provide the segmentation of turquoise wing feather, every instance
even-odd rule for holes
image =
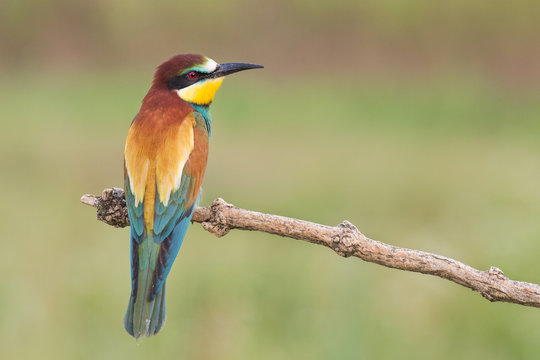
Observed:
[[[130,233],[131,241],[130,251],[131,267],[132,295],[136,294],[137,288],[136,282],[138,271],[138,246],[143,240],[144,223],[143,214],[144,203],[142,201],[135,207],[135,199],[130,187],[130,182],[129,177],[126,177],[125,186],[126,205],[128,209],[128,215],[130,223]]]
[[[195,183],[193,177],[184,171],[181,182],[180,188],[171,195],[167,206],[164,205],[156,194],[156,202],[154,220],[154,241],[160,245],[158,260],[152,283],[151,291],[149,295],[149,299],[160,291],[176,257],[182,244],[185,235],[191,219],[196,201],[191,201],[190,196],[193,192],[193,187]]]

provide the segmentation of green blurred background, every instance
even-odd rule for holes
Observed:
[[[78,203],[82,193],[100,193],[104,187],[122,186],[122,154],[127,129],[148,88],[155,66],[178,52],[202,53],[216,60],[263,63],[267,68],[227,78],[213,105],[214,124],[203,205],[220,196],[241,207],[334,225],[347,218],[368,236],[398,246],[420,249],[450,256],[483,270],[498,265],[511,278],[540,283],[540,186],[540,3],[534,0],[508,1],[301,0],[259,1],[119,1],[18,0],[0,4],[0,184],[2,188],[0,272],[0,359],[173,359],[528,359],[540,357],[540,310],[508,304],[490,303],[471,291],[441,279],[389,269],[338,256],[323,247],[263,234],[234,231],[220,240],[193,224],[168,281],[168,321],[159,336],[135,342],[123,329],[122,320],[130,291],[128,229],[115,229],[95,220],[95,211]]]

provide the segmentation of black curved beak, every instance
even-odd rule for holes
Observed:
[[[226,63],[222,64],[219,64],[215,71],[208,75],[212,78],[216,78],[221,77],[235,73],[240,71],[259,68],[263,68],[265,66],[255,64],[243,63]]]

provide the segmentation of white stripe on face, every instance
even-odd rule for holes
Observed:
[[[194,66],[187,71],[191,71],[191,70],[200,72],[205,73],[210,73],[214,71],[217,67],[219,65],[214,60],[205,57],[205,59],[203,63]]]

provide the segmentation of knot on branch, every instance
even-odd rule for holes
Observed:
[[[501,301],[499,300],[507,295],[502,291],[500,286],[497,286],[503,281],[508,280],[504,275],[503,271],[501,269],[492,266],[487,272],[488,277],[491,282],[487,286],[487,288],[483,291],[481,291],[481,295],[490,302]]]
[[[489,277],[494,280],[505,280],[507,279],[504,275],[503,271],[497,267],[491,266],[488,272]]]
[[[345,257],[349,257],[354,255],[356,250],[356,246],[359,238],[363,236],[357,228],[353,224],[346,220],[337,226],[338,230],[332,239],[332,245],[333,250],[341,256]]]
[[[97,210],[97,218],[102,221],[115,227],[124,227],[129,226],[129,221],[125,198],[123,189],[119,188],[110,188],[108,189],[104,189],[100,198],[98,198],[96,206]]]
[[[229,232],[231,228],[227,222],[227,218],[225,214],[225,211],[234,207],[234,206],[228,203],[221,198],[217,198],[210,207],[211,214],[210,218],[202,223],[203,228],[217,237],[225,236]]]
[[[88,194],[81,196],[81,202],[91,206],[96,207],[97,211],[96,218],[99,220],[104,222],[109,225],[119,228],[129,226],[129,221],[125,198],[124,190],[120,188],[108,188],[103,190],[101,196],[97,196]]]

